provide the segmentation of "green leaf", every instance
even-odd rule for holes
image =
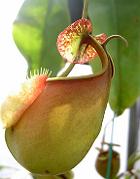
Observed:
[[[129,44],[127,49],[121,42],[117,40],[112,42],[109,47],[109,51],[114,60],[115,68],[115,75],[112,84],[110,95],[110,103],[111,107],[118,116],[127,108],[132,106],[140,95],[140,49],[139,51],[140,43],[140,13],[139,9],[140,5],[140,0],[110,0],[107,1],[103,0],[97,1],[99,0],[93,0],[95,1],[90,1],[89,14],[90,17],[93,22],[93,34],[106,33],[108,36],[114,34],[119,34],[123,36],[127,39]]]
[[[14,23],[13,28],[13,34],[14,40],[17,46],[26,59],[28,63],[29,67],[29,70],[39,69],[39,68],[43,67],[48,69],[52,71],[53,76],[57,74],[57,73],[64,64],[64,63],[59,54],[57,50],[56,43],[57,37],[60,32],[70,23],[70,17],[69,17],[67,1],[65,0],[26,0],[22,6]]]
[[[133,168],[134,166],[137,161],[140,161],[140,152],[137,152],[133,154],[129,157],[128,162],[128,170],[134,169]]]
[[[125,179],[132,179],[132,176],[131,175],[127,175],[126,174]]]
[[[0,166],[0,170],[3,170],[5,167],[1,165]]]

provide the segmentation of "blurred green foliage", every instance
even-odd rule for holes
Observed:
[[[46,68],[52,71],[52,76],[55,76],[60,69],[64,65],[64,61],[61,58],[57,50],[56,44],[56,40],[58,35],[62,30],[63,29],[70,24],[70,17],[68,9],[67,1],[63,0],[26,0],[23,4],[18,14],[13,26],[13,36],[17,46],[26,59],[28,63],[29,67],[29,71],[32,71],[36,69],[40,69],[41,67]]]
[[[110,0],[107,1],[103,0],[97,1],[99,0],[90,0],[89,11],[89,15],[93,23],[93,33],[96,34],[105,33],[109,36],[113,34],[119,34],[126,38],[128,42],[128,47],[126,48],[124,44],[120,41],[116,40],[112,41],[108,46],[108,49],[113,59],[115,66],[115,75],[112,83],[110,95],[110,100],[109,100],[111,107],[115,112],[118,115],[122,114],[125,109],[132,106],[140,95],[140,52],[139,48],[140,44],[140,13],[139,9],[140,5],[140,0]]]

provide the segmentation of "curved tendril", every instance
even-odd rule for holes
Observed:
[[[102,46],[93,36],[89,35],[87,39],[89,44],[95,49],[101,60],[102,64],[102,71],[105,71],[108,65],[109,59],[108,61],[108,56],[106,52]]]
[[[122,40],[122,43],[123,41],[127,48],[128,46],[128,42],[125,38],[120,35],[112,35],[108,37],[105,42],[101,44],[104,49],[106,52],[109,59],[110,59],[113,71],[112,76],[113,78],[114,72],[115,70],[113,61],[111,56],[108,52],[106,48],[106,46],[110,40],[114,39],[118,39]]]
[[[110,35],[102,45],[104,48],[110,40],[115,39],[119,39],[123,41],[127,48],[128,46],[128,42],[125,38],[120,35],[111,35],[111,37]]]

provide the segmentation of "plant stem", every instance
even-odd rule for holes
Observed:
[[[82,13],[82,18],[87,18],[88,16],[88,8],[89,0],[84,0],[83,12]]]
[[[112,157],[113,152],[112,145],[109,145],[109,156],[107,165],[106,178],[106,179],[110,179],[111,175],[111,171]],[[111,135],[111,139],[110,143],[113,144],[113,140],[114,128],[114,120],[116,116],[115,112],[112,120],[112,126]]]
[[[59,77],[64,77],[68,76],[68,75],[72,70],[75,65],[74,63],[70,63],[70,64],[67,68]]]
[[[123,41],[125,44],[127,48],[128,46],[128,41],[123,37],[119,35],[112,35],[110,36],[106,39],[106,40],[102,45],[102,46],[106,46],[106,45],[110,40],[115,39],[119,39]]]

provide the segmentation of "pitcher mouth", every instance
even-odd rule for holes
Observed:
[[[104,74],[106,70],[102,69],[102,71],[98,73],[94,74],[83,75],[79,76],[74,76],[60,77],[51,77],[47,79],[48,82],[55,81],[65,81],[69,80],[67,81],[72,80],[78,80],[87,79],[100,76],[100,75]]]

